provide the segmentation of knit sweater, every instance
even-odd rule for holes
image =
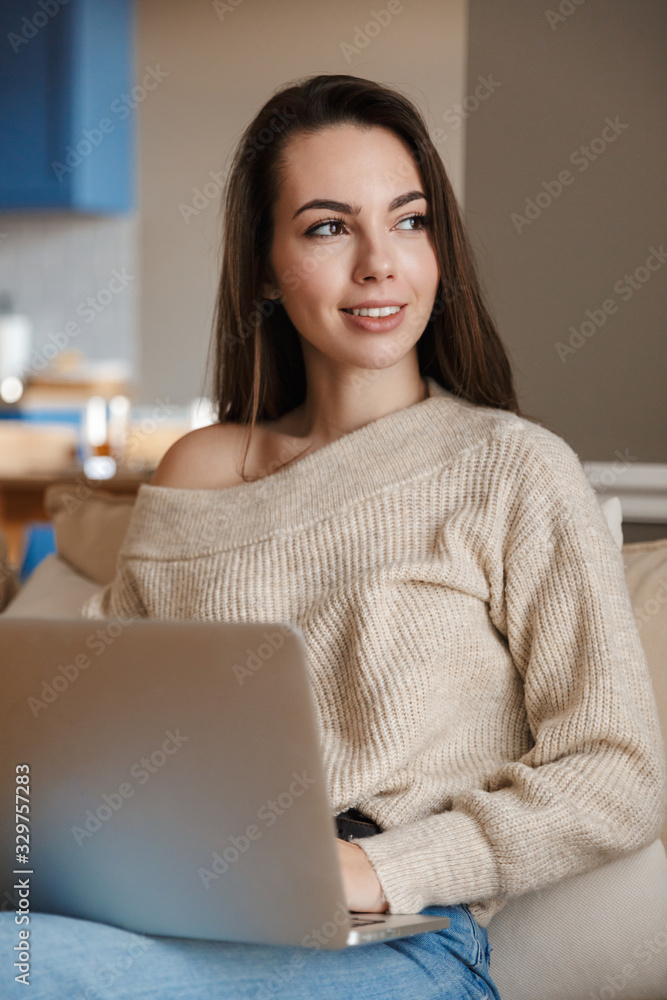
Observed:
[[[556,434],[516,414],[466,402],[428,378],[429,398],[365,424],[264,478],[223,489],[191,489],[141,485],[118,560],[115,579],[84,604],[83,616],[293,622],[304,634],[332,815],[354,806],[380,824],[381,834],[357,840],[375,868],[392,913],[415,913],[427,906],[465,903],[483,927],[511,896],[534,890],[648,844],[659,836],[667,795],[664,749],[652,685],[625,583],[623,561],[575,451]]]

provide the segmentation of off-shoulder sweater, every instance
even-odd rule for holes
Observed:
[[[354,806],[379,823],[382,833],[353,841],[363,848],[377,873],[392,913],[415,913],[432,904],[465,904],[483,927],[511,896],[534,890],[649,844],[659,836],[667,801],[664,749],[653,688],[624,578],[623,560],[577,455],[561,437],[525,417],[462,400],[428,377],[429,397],[354,430],[261,479],[218,490],[140,486],[112,582],[88,600],[81,610],[84,617],[143,616],[172,619],[293,622],[304,636],[332,815]]]

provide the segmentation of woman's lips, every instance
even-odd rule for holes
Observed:
[[[383,332],[393,330],[402,323],[406,308],[404,304],[397,313],[383,317],[356,316],[341,309],[340,311],[347,321],[359,328],[372,332]]]

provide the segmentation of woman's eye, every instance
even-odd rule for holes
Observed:
[[[319,224],[314,228],[308,231],[307,235],[314,236],[320,236],[318,235],[329,236],[333,234],[329,233],[320,233],[319,230],[334,227],[339,227],[345,225],[341,220],[329,220]]]
[[[401,220],[397,225],[401,225],[405,222],[411,222],[416,219],[418,223],[418,227],[414,228],[412,227],[407,231],[416,231],[425,228],[426,218],[422,213],[416,213],[406,218]]]
[[[321,237],[325,238],[338,235],[339,233],[333,233],[319,232],[322,230],[333,227],[345,227],[344,219],[330,219],[322,222],[307,231],[306,235],[310,237]],[[408,231],[417,232],[425,229],[428,222],[428,217],[421,213],[414,213],[414,214],[399,221],[396,226],[401,226],[405,223],[417,222],[416,226],[410,226],[406,229],[400,231]]]

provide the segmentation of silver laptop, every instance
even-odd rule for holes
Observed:
[[[4,910],[28,898],[30,909],[110,923],[132,931],[156,935],[334,949],[446,928],[448,917],[354,913],[347,909],[321,755],[318,725],[308,677],[306,649],[302,633],[293,624],[146,620],[0,619],[1,696],[0,700],[1,802],[17,802],[17,811],[0,810],[0,863]]]

